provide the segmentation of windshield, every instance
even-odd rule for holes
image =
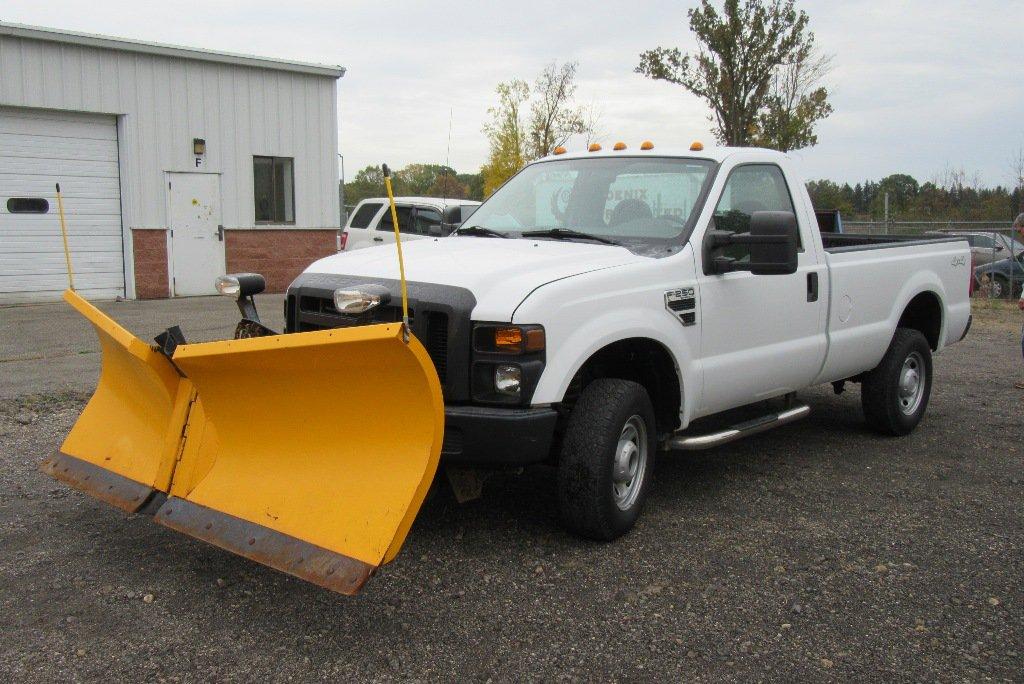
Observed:
[[[714,165],[711,161],[692,159],[601,157],[586,159],[568,159],[539,163],[527,167],[503,186],[475,212],[465,226],[482,228],[519,238],[524,232],[560,229],[595,235],[634,248],[680,242],[679,237],[690,229]]]

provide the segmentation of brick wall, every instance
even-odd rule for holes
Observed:
[[[289,284],[313,261],[336,252],[338,229],[230,229],[225,231],[226,269],[227,273],[244,272],[255,272],[265,276],[267,283],[267,292],[284,292]]]
[[[168,272],[167,231],[159,229],[133,229],[132,234],[136,297],[140,299],[155,299],[168,297],[170,290]]]

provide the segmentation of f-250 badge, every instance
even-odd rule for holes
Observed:
[[[691,326],[696,324],[696,307],[695,290],[692,286],[673,290],[666,291],[664,296],[666,308],[681,321],[684,326]]]
[[[954,257],[951,263],[951,267],[957,267],[966,266],[966,256],[957,256],[959,257]]]

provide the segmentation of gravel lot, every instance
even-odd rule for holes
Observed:
[[[341,597],[162,528],[142,516],[129,517],[41,475],[36,464],[60,443],[86,398],[75,392],[6,398],[0,406],[0,680],[252,681],[297,679],[638,680],[1019,680],[1024,669],[1022,515],[1024,394],[1012,387],[1011,373],[1020,376],[1019,313],[980,310],[970,338],[936,358],[937,382],[925,422],[910,438],[882,439],[864,429],[856,387],[837,397],[826,387],[803,393],[814,410],[809,420],[719,450],[662,458],[649,506],[634,532],[617,542],[603,546],[571,538],[557,528],[552,472],[542,468],[491,479],[481,500],[460,507],[439,494],[426,503],[402,553],[355,598]]]

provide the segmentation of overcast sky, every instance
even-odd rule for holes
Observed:
[[[659,45],[693,49],[685,11],[697,2],[584,2],[573,0],[503,3],[395,0],[290,2],[254,0],[143,3],[132,1],[75,2],[6,0],[0,8],[0,20],[244,53],[346,66],[348,73],[339,83],[340,147],[350,179],[364,165],[385,161],[396,167],[412,162],[444,162],[451,114],[451,165],[461,171],[476,171],[486,158],[486,140],[480,132],[496,83],[516,77],[532,80],[549,61],[579,61],[578,101],[598,107],[605,142],[623,140],[632,145],[649,138],[657,144],[687,145],[694,138],[712,142],[705,104],[681,88],[634,74],[639,52]],[[829,79],[835,113],[818,127],[819,146],[796,153],[808,177],[852,181],[906,171],[924,182],[948,168],[962,168],[989,184],[1011,184],[1010,159],[1024,141],[1024,0],[799,1],[809,15],[820,46],[834,56],[835,68]]]

